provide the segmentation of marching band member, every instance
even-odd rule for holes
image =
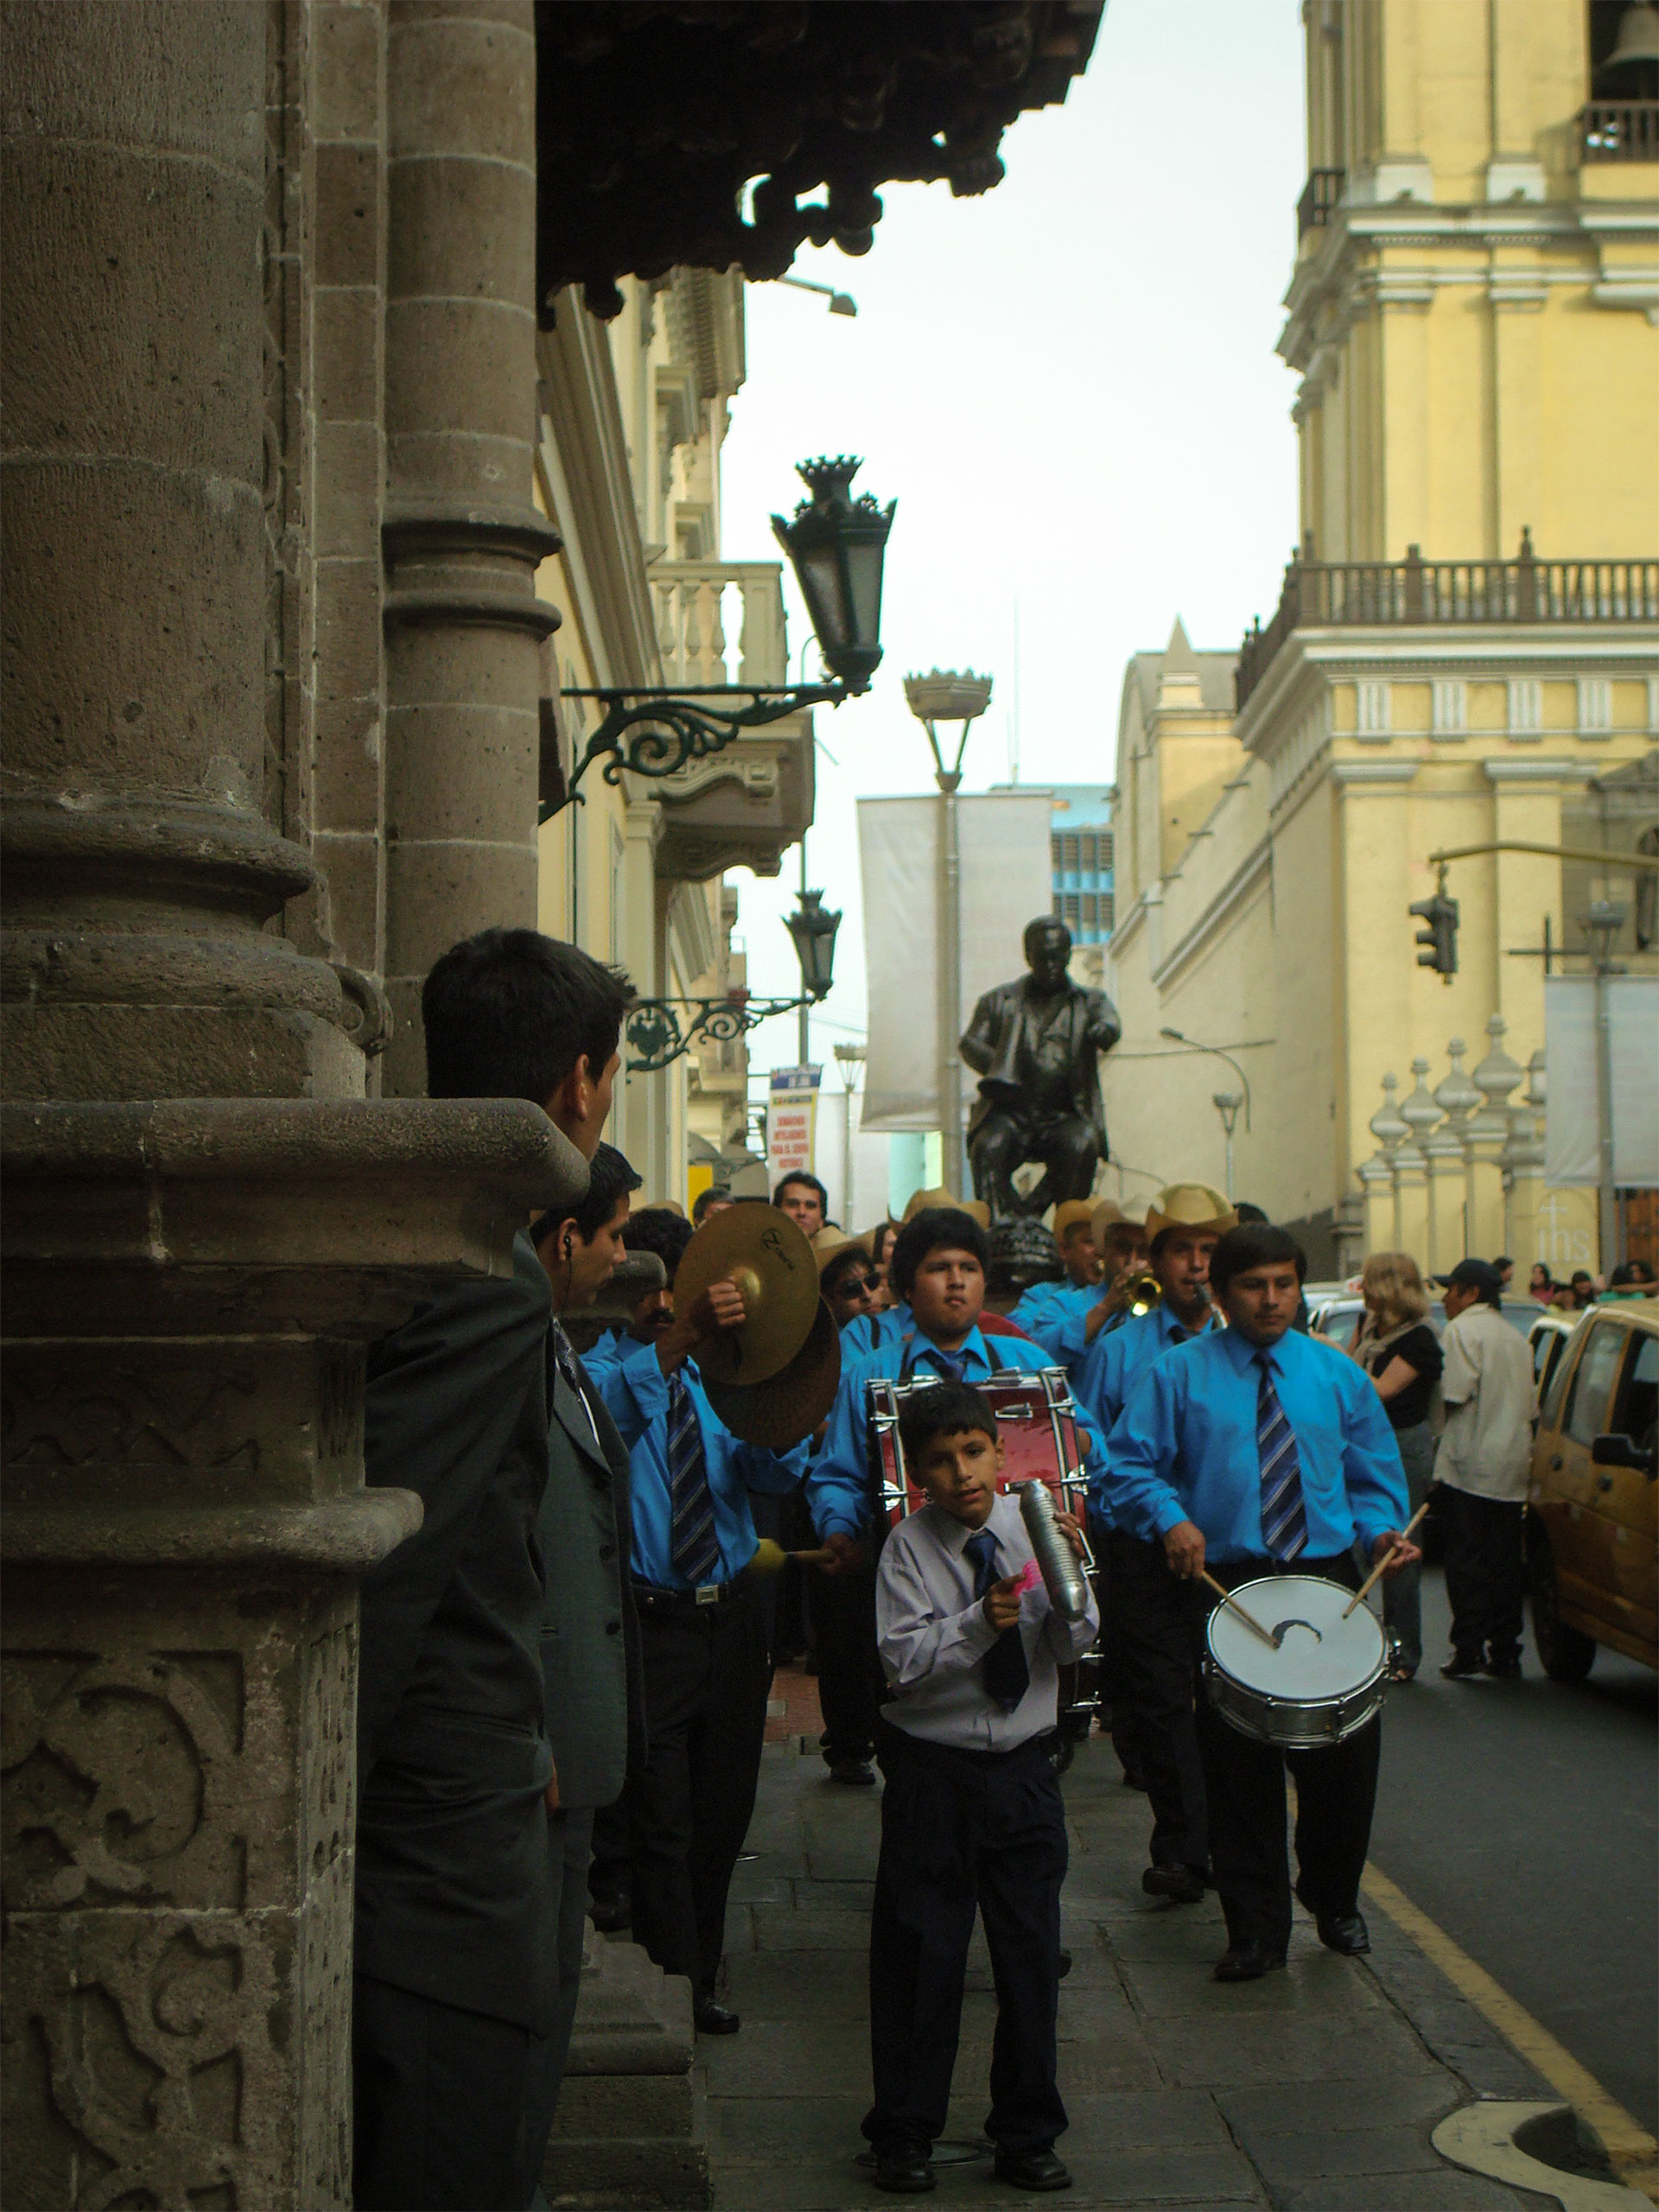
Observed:
[[[969,1947],[977,1907],[991,1955],[997,1999],[988,2122],[996,2178],[1027,2192],[1065,2189],[1071,2178],[1052,2148],[1068,2122],[1056,2081],[1061,1889],[1068,1856],[1063,1805],[1047,1743],[1056,1726],[1058,1668],[1077,1658],[1095,1632],[1094,1603],[1077,1623],[1061,1621],[1031,1569],[1033,1552],[1018,1503],[995,1491],[1004,1453],[994,1411],[977,1390],[951,1382],[912,1397],[899,1419],[906,1462],[931,1501],[888,1539],[878,1573],[880,1656],[893,1692],[878,1731],[886,1787],[870,1935],[870,2018],[874,2096],[862,2131],[874,2146],[879,2187],[918,2194],[935,2186],[931,2147],[945,2129]],[[1080,1531],[1069,1515],[1056,1517],[1080,1550]]]
[[[1153,1808],[1150,1863],[1141,1878],[1145,1891],[1180,1903],[1199,1903],[1205,1893],[1209,1855],[1203,1773],[1195,1729],[1188,1605],[1160,1545],[1120,1526],[1103,1546],[1109,1592],[1105,1608],[1114,1740],[1127,1766],[1133,1757]],[[1221,1320],[1209,1301],[1208,1266],[1218,1237],[1236,1224],[1223,1195],[1201,1184],[1177,1184],[1160,1192],[1147,1212],[1152,1268],[1164,1294],[1160,1303],[1096,1338],[1074,1376],[1074,1394],[1108,1438],[1139,1380],[1170,1349]]]
[[[1111,1433],[1106,1487],[1117,1522],[1162,1550],[1188,1592],[1195,1664],[1211,1602],[1197,1579],[1207,1569],[1229,1586],[1283,1572],[1321,1575],[1356,1588],[1355,1541],[1394,1571],[1421,1555],[1399,1532],[1406,1518],[1406,1481],[1393,1433],[1370,1380],[1326,1346],[1293,1331],[1306,1262],[1295,1240],[1283,1229],[1252,1225],[1228,1230],[1209,1256],[1209,1285],[1230,1325],[1175,1345],[1141,1375]],[[1370,1948],[1357,1897],[1370,1836],[1381,1741],[1376,1718],[1338,1745],[1287,1752],[1240,1734],[1200,1696],[1195,1719],[1208,1802],[1211,1852],[1230,1942],[1214,1973],[1220,1981],[1250,1980],[1284,1965],[1293,1913],[1286,1845],[1285,1766],[1298,1788],[1296,1891],[1327,1948],[1351,1956]]]
[[[988,1343],[981,1325],[988,1253],[986,1231],[963,1210],[944,1206],[924,1209],[906,1224],[893,1246],[889,1275],[907,1320],[902,1332],[887,1335],[872,1351],[845,1359],[821,1455],[808,1478],[807,1494],[820,1542],[836,1555],[836,1567],[862,1565],[869,1557],[865,1543],[873,1512],[864,1385],[871,1380],[903,1378],[919,1370],[950,1381],[978,1382],[1000,1368],[1036,1372],[1054,1364],[1047,1352],[1023,1336],[997,1334]],[[1087,1413],[1079,1410],[1093,1487],[1103,1447],[1098,1432]]]

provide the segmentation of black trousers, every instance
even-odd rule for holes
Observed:
[[[537,2190],[555,2110],[564,2054],[558,2039],[359,1975],[353,1984],[354,2203],[359,2212],[526,2212]]]
[[[944,2133],[958,2040],[967,1955],[977,1905],[990,1953],[998,2005],[990,2074],[991,2108],[985,2132],[1011,2154],[1049,2146],[1068,2124],[1056,2082],[1060,1892],[1068,1859],[1060,1789],[1045,1739],[1035,1739],[1007,1753],[962,1751],[920,1741],[883,1720],[876,1746],[886,1783],[870,1940],[870,2011],[874,2100],[862,2128],[873,2143],[904,2137],[932,2142]]]
[[[582,1808],[550,1816],[548,1842],[563,1870],[558,1927],[558,2004],[552,2026],[545,2036],[361,1975],[353,1986],[354,2202],[359,2212],[427,2212],[428,2208],[454,2208],[454,2212],[523,2212],[535,2196],[567,2060],[579,1993],[588,1898],[587,1881],[593,1814]]]
[[[1116,1637],[1121,1640],[1120,1667],[1132,1717],[1132,1732],[1154,1816],[1149,1856],[1155,1866],[1207,1866],[1211,1850],[1205,1771],[1196,1726],[1192,1605],[1190,1589],[1170,1571],[1161,1544],[1148,1543],[1120,1530],[1110,1537],[1110,1605]]]
[[[728,1886],[753,1814],[772,1667],[761,1610],[752,1591],[744,1590],[717,1605],[662,1605],[648,1598],[639,1601],[648,1751],[644,1769],[630,1777],[625,1797],[632,1878],[633,1935],[664,1972],[689,1976],[699,2000],[712,1993],[721,1961]]]
[[[1277,1949],[1287,1943],[1292,1923],[1292,1894],[1286,1841],[1286,1769],[1295,1779],[1298,1798],[1295,1843],[1300,1891],[1309,1909],[1322,1916],[1353,1913],[1369,1845],[1380,1757],[1380,1720],[1374,1720],[1340,1744],[1313,1751],[1285,1751],[1245,1737],[1220,1717],[1208,1698],[1199,1694],[1196,1729],[1207,1790],[1211,1863],[1231,1942],[1261,1941]],[[1319,1575],[1357,1589],[1359,1578],[1350,1555],[1297,1560],[1292,1572]],[[1195,1663],[1202,1655],[1204,1628],[1215,1601],[1202,1585],[1188,1584]],[[1230,1588],[1274,1571],[1264,1560],[1212,1566],[1211,1571]]]
[[[817,1634],[817,1686],[824,1727],[821,1743],[826,1764],[870,1758],[884,1687],[876,1640],[874,1603],[875,1568],[872,1567],[832,1576],[812,1570],[811,1605]]]
[[[1478,1654],[1488,1648],[1494,1659],[1518,1656],[1522,1636],[1523,1541],[1524,1504],[1458,1490],[1443,1482],[1437,1494],[1435,1512],[1443,1531],[1446,1584],[1452,1611],[1452,1642],[1456,1651]]]

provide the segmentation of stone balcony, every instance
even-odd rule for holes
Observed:
[[[733,866],[746,866],[761,876],[779,874],[784,852],[801,838],[812,818],[814,791],[812,717],[804,711],[740,737],[722,751],[684,767],[652,787],[664,808],[664,833],[656,855],[659,880],[707,880]],[[789,681],[787,639],[779,563],[657,562],[649,572],[664,683],[689,690],[725,684],[779,685]]]

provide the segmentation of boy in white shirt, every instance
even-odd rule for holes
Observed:
[[[878,2184],[906,2194],[932,2190],[931,2143],[944,2132],[958,2037],[966,1961],[976,1905],[983,1923],[999,1996],[986,2132],[996,2146],[995,2176],[1026,2192],[1064,2189],[1071,2178],[1052,2147],[1068,2123],[1056,2083],[1060,1891],[1068,1860],[1063,1809],[1049,1744],[1057,1724],[1057,1669],[1087,1649],[1099,1626],[1092,1597],[1084,1618],[1067,1624],[1051,1610],[1016,1500],[995,1491],[1003,1455],[990,1406],[971,1386],[946,1381],[911,1398],[899,1423],[906,1466],[931,1500],[887,1540],[876,1579],[877,1642],[892,1695],[879,1724],[877,1755],[887,1783],[871,1931],[870,1999],[874,2102],[862,2126],[876,2152]],[[1079,1552],[1082,1532],[1071,1515],[1056,1516]]]

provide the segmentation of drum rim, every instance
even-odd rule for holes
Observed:
[[[1354,1697],[1366,1695],[1380,1679],[1386,1681],[1390,1645],[1387,1628],[1367,1606],[1357,1607],[1354,1618],[1363,1611],[1378,1635],[1379,1649],[1375,1665],[1357,1681],[1344,1688],[1303,1698],[1260,1687],[1233,1671],[1216,1649],[1211,1637],[1217,1619],[1226,1618],[1228,1609],[1218,1599],[1205,1624],[1204,1656],[1206,1668],[1213,1668],[1227,1683],[1259,1703],[1288,1710],[1318,1711]],[[1263,1588],[1281,1589],[1287,1583],[1317,1583],[1340,1593],[1344,1600],[1354,1597],[1353,1589],[1329,1576],[1291,1573],[1255,1577],[1249,1582],[1236,1586],[1229,1593],[1248,1605],[1248,1592]],[[1231,1624],[1237,1634],[1255,1644],[1249,1631],[1236,1620]]]

